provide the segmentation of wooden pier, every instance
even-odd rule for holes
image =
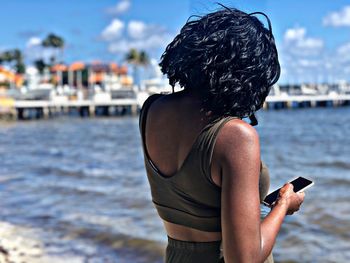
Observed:
[[[13,105],[10,109],[10,112],[13,118],[22,120],[25,119],[36,119],[53,117],[58,115],[74,113],[82,117],[92,117],[96,115],[104,116],[117,115],[123,115],[128,114],[135,115],[138,113],[139,107],[138,103],[136,99],[115,99],[108,101],[94,101],[90,100],[62,101],[32,100],[22,100],[14,101]]]
[[[330,107],[346,106],[350,106],[350,94],[343,94],[339,95],[298,95],[290,96],[292,95],[284,96],[268,96],[264,104],[264,109],[274,109],[297,108]]]
[[[136,98],[130,99],[116,99],[105,101],[82,100],[64,101],[32,100],[12,100],[12,102],[7,99],[5,103],[0,101],[0,115],[9,115],[11,119],[17,119],[21,120],[28,119],[33,119],[48,118],[66,114],[71,114],[83,117],[104,116],[124,115],[126,114],[133,115],[137,114],[141,106]],[[350,94],[346,94],[342,95],[327,95],[307,96],[303,95],[293,96],[268,96],[264,104],[264,109],[274,109],[301,108],[324,107],[329,107],[350,106]]]

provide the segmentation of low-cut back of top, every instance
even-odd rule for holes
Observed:
[[[145,164],[147,175],[150,185],[153,203],[157,209],[159,215],[162,219],[172,223],[181,225],[204,231],[213,232],[221,232],[221,188],[214,183],[211,177],[211,162],[216,139],[219,131],[227,122],[238,117],[225,117],[214,121],[205,126],[197,137],[194,143],[180,169],[173,175],[169,177],[162,174],[153,163],[148,154],[145,142],[145,128],[147,112],[151,104],[162,95],[156,94],[148,98],[144,104],[140,114],[140,129],[143,145]],[[260,193],[260,199],[263,200],[267,193],[269,186],[269,177],[267,168],[262,162],[259,187]]]

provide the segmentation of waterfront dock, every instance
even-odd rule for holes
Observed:
[[[55,116],[72,114],[82,117],[107,116],[136,115],[142,106],[142,102],[136,98],[121,98],[103,101],[83,100],[52,101],[48,100],[10,100],[0,102],[0,115],[9,115],[11,119],[25,120],[26,119],[37,119],[55,117]],[[333,107],[350,106],[350,94],[344,94],[342,95],[321,95],[309,96],[305,95],[285,96],[268,96],[264,104],[264,109],[268,110],[272,109],[275,110],[293,108]]]
[[[296,108],[304,108],[323,107],[327,107],[350,106],[350,94],[334,94],[329,95],[288,95],[282,96],[268,96],[264,104],[264,109],[275,109]]]
[[[61,101],[61,102],[45,100],[21,100],[15,101],[11,104],[7,102],[5,107],[2,106],[0,101],[0,108],[3,115],[5,114],[9,115],[11,119],[16,119],[20,120],[29,119],[37,119],[54,117],[58,115],[62,115],[72,113],[82,117],[92,117],[96,115],[102,116],[121,115],[131,114],[132,115],[136,115],[140,107],[136,99],[115,99],[107,101],[99,101],[85,100]]]

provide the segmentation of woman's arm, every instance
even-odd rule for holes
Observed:
[[[288,212],[292,213],[298,209],[302,201],[302,197],[294,193],[290,184],[284,187],[279,200],[268,216],[261,223],[260,216],[259,181],[260,171],[260,148],[258,135],[254,128],[242,121],[238,120],[234,120],[227,123],[221,130],[218,137],[216,147],[217,159],[222,170],[221,186],[222,188],[222,232],[224,257],[226,263],[237,262],[263,262],[271,252],[281,225],[285,216]]]
[[[284,218],[286,215],[290,215],[299,210],[300,207],[304,199],[305,193],[294,193],[292,184],[289,183],[284,185],[281,189],[279,193],[279,198],[270,213],[266,216],[261,224],[261,231],[262,243],[261,247],[266,250],[271,251],[275,242],[276,237],[278,233]]]

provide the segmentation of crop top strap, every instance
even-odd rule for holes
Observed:
[[[148,111],[152,103],[156,100],[165,95],[159,94],[154,94],[150,96],[149,96],[144,103],[141,109],[139,119],[139,129],[141,133],[141,137],[143,145],[146,146],[144,145],[145,139],[145,128],[147,116]]]
[[[218,120],[214,122],[207,126],[205,131],[201,134],[201,138],[199,138],[198,145],[197,147],[200,161],[200,166],[201,172],[211,184],[215,184],[212,179],[211,174],[211,164],[215,145],[218,134],[221,128],[229,121],[233,119],[237,119],[239,117],[229,116]]]

